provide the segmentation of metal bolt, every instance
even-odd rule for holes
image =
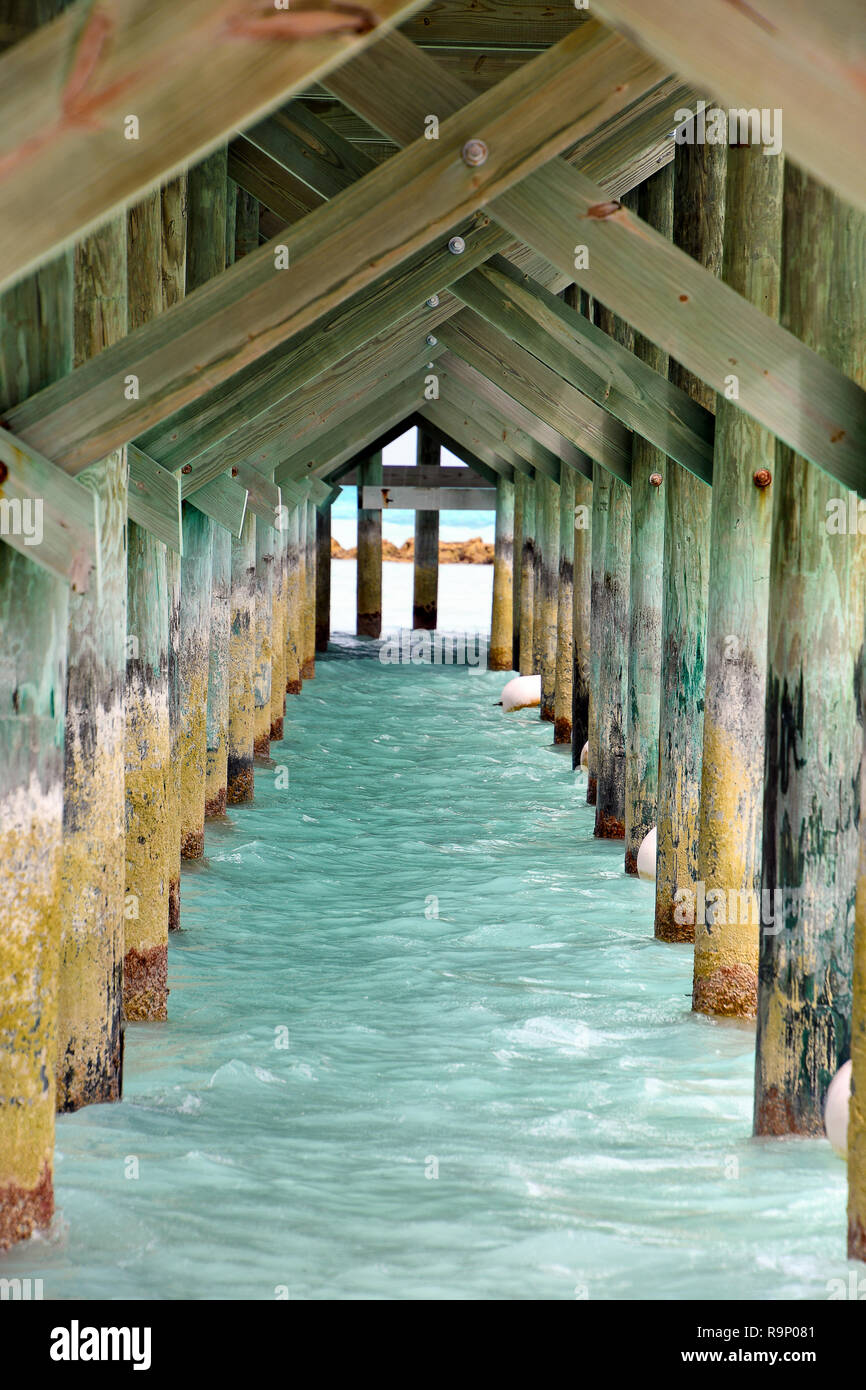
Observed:
[[[434,365],[433,361],[426,363],[426,367],[429,371],[429,369],[433,369]]]
[[[237,467],[232,467],[231,472],[231,476],[234,478],[238,476],[238,471]]]
[[[192,465],[188,463],[182,466],[181,472],[186,475],[190,474],[192,471]]]
[[[761,489],[765,488],[772,482],[772,476],[769,470],[765,469],[760,469],[755,472],[753,476],[753,481],[755,486]]]
[[[426,342],[428,346],[433,346],[437,345],[438,340],[434,335],[430,334],[426,338]]]
[[[450,239],[448,243],[448,249],[452,254],[457,255],[463,254],[466,248],[465,240],[462,237],[456,236]]]
[[[479,166],[485,163],[488,157],[488,149],[485,143],[479,139],[470,139],[464,146],[462,152],[462,157],[465,163],[470,166]]]
[[[438,307],[440,300],[438,294],[435,294],[426,300],[427,307],[433,308]]]
[[[655,472],[651,474],[649,481],[651,485],[657,488],[661,486],[663,479],[661,473]]]

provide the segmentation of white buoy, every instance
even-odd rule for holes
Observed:
[[[828,1089],[824,1110],[824,1125],[826,1135],[835,1153],[842,1158],[847,1158],[847,1137],[851,1083],[852,1062],[849,1060],[843,1064],[834,1077]]]
[[[580,767],[588,770],[588,742],[585,742],[582,749],[580,757]]]
[[[639,848],[637,856],[637,866],[638,876],[642,879],[655,882],[656,876],[657,838],[657,830],[654,826],[643,840]]]
[[[506,684],[502,691],[501,702],[504,711],[511,711],[540,705],[541,697],[541,675],[536,675],[515,677]]]

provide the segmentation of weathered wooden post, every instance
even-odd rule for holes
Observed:
[[[331,509],[330,504],[324,509],[316,514],[316,545],[317,549],[316,570],[316,634],[315,638],[316,652],[327,652],[330,635],[331,565]]]
[[[848,1184],[848,1258],[866,1261],[866,817],[861,810],[866,803],[866,743],[864,743],[860,772],[860,805],[858,874],[856,887],[851,1040],[852,1080],[847,1140]]]
[[[254,710],[254,753],[257,758],[268,759],[270,750],[271,722],[271,691],[273,660],[272,642],[273,630],[273,574],[277,533],[262,520],[258,518],[256,530],[255,636]]]
[[[572,736],[573,677],[574,659],[573,608],[574,603],[575,471],[563,462],[561,467],[559,499],[558,613],[555,681],[554,744],[570,744]]]
[[[666,455],[635,431],[632,448],[631,527],[625,787],[625,873],[637,875],[637,853],[644,838],[656,824],[658,783],[658,746],[664,539]],[[673,166],[672,162],[639,186],[637,208],[640,217],[670,240],[673,231]],[[636,333],[633,348],[635,355],[665,377],[669,373],[669,354],[641,335]]]
[[[740,409],[738,380],[734,366],[729,395],[719,395],[716,402],[706,654],[706,685],[700,806],[698,876],[706,895],[722,892],[720,911],[711,905],[695,924],[693,1008],[703,1013],[752,1017],[756,1016],[760,907],[766,656],[775,437]],[[781,155],[768,157],[759,144],[728,149],[724,239],[723,278],[745,298],[775,319],[779,311],[784,160]]]
[[[681,893],[695,893],[698,877],[699,806],[703,732],[704,678],[710,527],[710,488],[686,469],[670,460],[665,473],[665,527],[658,797],[655,937],[671,941],[694,941],[694,915]],[[675,150],[673,241],[717,276],[721,271],[727,145],[681,144]],[[715,392],[672,359],[669,378],[712,412],[715,407]]]
[[[307,500],[306,505],[304,593],[303,650],[302,679],[307,680],[315,678],[316,572],[316,509],[313,501]]]
[[[604,586],[607,534],[613,477],[602,465],[594,461],[592,472],[590,620],[588,751],[587,804],[596,805],[600,749],[601,690],[601,654],[606,624],[610,621]]]
[[[205,819],[224,816],[227,802],[229,700],[229,652],[231,605],[232,536],[224,526],[214,525],[212,543],[212,571],[207,708]]]
[[[382,586],[382,510],[363,509],[361,505],[363,486],[382,486],[382,456],[380,450],[358,465],[357,582],[357,612],[356,635],[377,638],[381,635]]]
[[[574,653],[572,696],[572,767],[579,767],[583,748],[589,737],[590,689],[591,557],[592,481],[580,475],[574,476],[574,587],[572,616]]]
[[[514,483],[500,477],[496,485],[496,501],[493,586],[490,646],[488,664],[491,670],[512,670],[514,638],[513,528],[515,500]]]
[[[533,490],[535,498],[535,525],[533,555],[533,578],[532,673],[541,674],[542,649],[544,638],[542,615],[543,592],[542,585],[543,550],[546,528],[545,509],[547,494],[544,484],[546,480],[542,474],[536,473],[533,483]]]
[[[556,680],[558,629],[558,588],[560,543],[559,526],[559,485],[550,478],[538,476],[536,483],[542,497],[542,518],[539,530],[539,582],[540,600],[536,608],[539,639],[539,669],[541,676],[541,694],[540,717],[543,721],[554,723]]]
[[[520,671],[520,617],[523,521],[525,490],[525,478],[521,473],[515,472],[514,489],[513,539],[512,550],[512,595],[513,599],[512,638],[513,649],[510,669]]]
[[[436,630],[438,613],[439,525],[439,511],[416,510],[415,515],[413,618],[413,628],[417,630]],[[419,426],[417,430],[417,448],[416,461],[419,468],[438,468],[440,461],[440,447],[438,441]]]
[[[130,518],[127,525],[127,620],[128,642],[125,683],[125,781],[126,895],[136,911],[128,913],[124,924],[123,1011],[127,1020],[163,1020],[167,1015],[167,946],[169,926],[178,924],[180,837],[177,774],[172,766],[170,675],[170,623],[173,594],[168,557],[172,555],[171,575],[179,574],[180,556]],[[158,189],[127,212],[128,325],[130,332],[162,312],[164,301],[163,258],[165,246],[162,200]],[[179,232],[185,246],[183,225]]]
[[[180,929],[181,832],[181,760],[180,753],[181,719],[180,660],[181,634],[181,555],[170,548],[165,555],[169,601],[169,643],[168,676],[170,737],[170,771],[166,802],[166,814],[170,827],[170,850],[172,858],[169,886],[169,931]],[[164,309],[170,308],[184,297],[186,285],[187,233],[187,174],[183,173],[162,187],[161,194],[161,220],[162,303]]]
[[[124,762],[124,697],[126,642],[127,559],[126,544],[127,458],[123,448],[78,474],[78,481],[96,493],[100,504],[101,585],[70,595],[66,706],[63,845],[59,907],[61,931],[57,1029],[57,1110],[73,1111],[86,1104],[120,1099],[122,1074],[122,971],[126,891]],[[75,248],[74,353],[76,367],[127,333],[126,220],[123,216],[110,221]],[[130,898],[130,916],[138,912],[138,901]]]
[[[187,859],[200,858],[204,852],[205,784],[207,754],[207,701],[210,659],[210,627],[213,562],[213,523],[188,502],[184,502],[182,523],[183,537],[180,619],[181,640],[179,661],[180,723],[178,746],[181,781],[181,856]]]
[[[536,516],[536,491],[534,481],[527,479],[522,489],[523,495],[522,530],[520,573],[519,675],[533,675],[535,586],[535,538]]]
[[[254,800],[254,725],[255,721],[253,685],[256,643],[255,610],[256,586],[256,516],[248,507],[240,536],[232,538],[231,611],[229,646],[229,707],[227,781],[227,803],[238,804]]]
[[[759,970],[755,1110],[755,1130],[758,1135],[820,1134],[826,1088],[851,1046],[853,942],[860,808],[858,770],[862,752],[864,538],[851,522],[846,489],[780,443],[775,463],[768,625],[762,868],[762,922]],[[785,168],[781,323],[861,385],[866,385],[866,218],[790,163]],[[849,1248],[863,1252],[859,1195],[863,1191],[861,1101],[851,1107],[855,1122],[848,1142],[854,1210],[849,1215]],[[808,383],[803,383],[803,409],[809,409]]]
[[[300,693],[302,686],[300,653],[302,620],[300,539],[301,531],[300,517],[302,508],[294,506],[288,510],[287,527],[287,609],[286,632],[286,693],[296,695]]]
[[[281,516],[281,530],[274,531],[273,540],[274,559],[273,568],[272,618],[272,660],[270,741],[281,742],[284,732],[286,681],[287,561],[286,543],[287,537]]]
[[[4,890],[0,898],[0,977],[5,981],[0,1004],[0,1251],[49,1225],[53,1212],[53,1160],[55,1113],[56,1002],[60,925],[58,906],[62,837],[67,636],[69,587],[2,540],[0,550],[0,821]],[[73,346],[73,253],[66,252],[0,296],[0,406],[6,410],[71,370]],[[33,20],[48,20],[56,10],[37,8]],[[8,18],[8,0],[0,8],[0,18]]]

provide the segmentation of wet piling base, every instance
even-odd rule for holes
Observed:
[[[229,638],[229,710],[226,781],[226,803],[233,805],[251,801],[254,795],[253,758],[254,726],[254,705],[253,684],[255,663],[256,515],[248,510],[240,536],[232,539],[231,603]]]
[[[134,948],[126,953],[123,964],[124,988],[124,1012],[127,1021],[165,1021],[167,1017],[167,1002],[169,990],[167,984],[167,945],[156,945],[140,951]]]

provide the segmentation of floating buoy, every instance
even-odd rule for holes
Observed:
[[[851,1082],[852,1062],[849,1060],[843,1064],[834,1077],[828,1089],[824,1110],[824,1125],[826,1135],[835,1153],[842,1158],[847,1158],[847,1136]]]
[[[585,742],[581,751],[580,760],[580,768],[588,770],[588,742]]]
[[[637,854],[637,871],[640,878],[649,881],[656,881],[657,833],[657,828],[653,827],[642,841]]]
[[[541,695],[541,675],[536,675],[515,677],[506,684],[502,692],[501,703],[504,711],[511,711],[540,705]]]

